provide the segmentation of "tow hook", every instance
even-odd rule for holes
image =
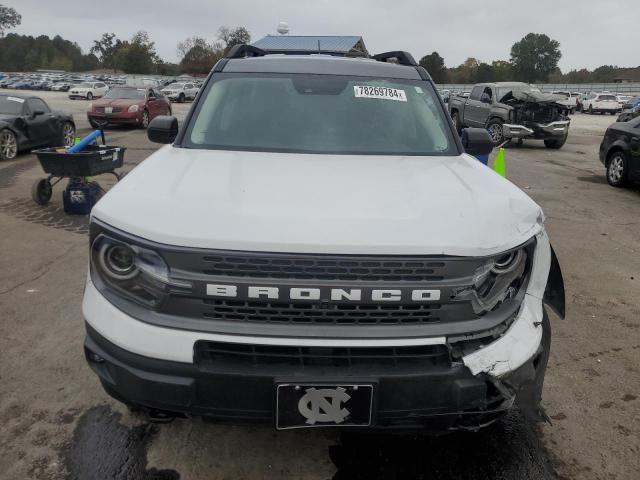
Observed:
[[[150,422],[158,424],[166,424],[171,423],[175,419],[175,415],[169,412],[164,411],[160,410],[151,410],[147,412],[147,417]]]

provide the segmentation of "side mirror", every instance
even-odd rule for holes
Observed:
[[[166,116],[162,115],[154,118],[147,127],[147,135],[149,140],[155,143],[168,144],[172,143],[175,139],[178,133],[179,127],[177,118],[173,116]]]
[[[491,102],[491,98],[489,95],[485,94],[484,93],[481,97],[481,102],[483,103],[490,104]]]
[[[466,128],[462,130],[461,141],[466,153],[474,156],[481,155],[487,155],[491,153],[494,147],[491,136],[487,130],[480,128]]]
[[[148,101],[153,101],[157,99],[155,96],[151,95],[148,97]]]

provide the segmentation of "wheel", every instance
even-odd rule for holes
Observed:
[[[4,129],[0,131],[0,159],[6,159],[10,160],[15,159],[18,153],[18,145],[16,136],[13,131],[8,129]]]
[[[593,113],[593,109],[592,105],[589,105],[588,112],[591,116]]]
[[[143,112],[141,126],[144,130],[145,129],[148,127],[149,123],[149,114],[147,110],[144,110]]]
[[[488,123],[486,128],[490,135],[494,146],[500,145],[504,141],[503,124],[502,120],[496,118],[492,118]]]
[[[178,100],[179,103],[184,103],[185,101],[185,97],[184,93],[180,93]]]
[[[75,136],[75,129],[74,125],[70,122],[65,122],[62,128],[62,145],[66,147],[70,147],[74,144]]]
[[[89,101],[93,99],[93,94],[90,92],[88,92],[86,97]]]
[[[452,114],[452,121],[454,125],[454,127],[457,133],[459,134],[461,131],[459,116],[458,112],[456,111],[455,110]]]
[[[618,113],[616,112],[610,112],[611,115],[614,116]]]
[[[91,120],[89,120],[89,123],[92,129],[97,129],[101,128],[98,124]]]
[[[34,202],[40,205],[44,205],[48,204],[52,196],[52,186],[48,178],[43,178],[35,182],[32,187],[32,198]]]
[[[628,163],[625,153],[619,150],[615,150],[610,156],[607,164],[606,173],[607,180],[609,184],[615,187],[621,187],[625,185],[627,178],[627,167]]]
[[[566,143],[567,137],[567,136],[562,137],[564,138],[558,139],[548,139],[544,140],[544,144],[547,148],[552,149],[560,149]]]
[[[172,110],[170,106],[167,111],[167,115],[170,116],[172,116]]]

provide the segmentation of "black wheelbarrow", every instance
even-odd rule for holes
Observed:
[[[51,199],[53,186],[65,178],[83,178],[95,176],[101,174],[113,174],[119,182],[123,175],[115,170],[123,166],[124,160],[125,147],[89,145],[80,152],[76,153],[65,153],[62,147],[49,148],[34,151],[43,169],[47,176],[36,181],[32,188],[32,198],[37,204],[46,205]]]

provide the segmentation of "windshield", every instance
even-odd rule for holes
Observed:
[[[104,96],[104,98],[119,99],[145,99],[145,89],[117,88],[113,88],[108,91]]]
[[[505,97],[512,93],[519,93],[525,95],[531,93],[535,95],[538,94],[538,95],[542,93],[538,88],[528,85],[524,84],[523,85],[505,86],[497,87],[496,91],[498,102],[504,101]]]
[[[170,84],[166,87],[165,88],[170,90],[175,89],[183,89],[184,85],[185,84],[177,83],[174,83]]]
[[[598,99],[602,101],[617,101],[617,98],[613,95],[599,95]]]
[[[77,87],[82,88],[92,88],[94,84],[86,82],[83,82],[79,84],[78,83]]]
[[[228,74],[209,84],[203,101],[199,104],[186,135],[187,143],[207,148],[238,150],[341,154],[432,155],[457,154],[450,128],[441,106],[439,97],[427,82],[321,75],[283,75],[245,76]]]
[[[23,110],[24,99],[16,97],[8,96],[0,96],[0,114],[15,115],[21,115]]]

